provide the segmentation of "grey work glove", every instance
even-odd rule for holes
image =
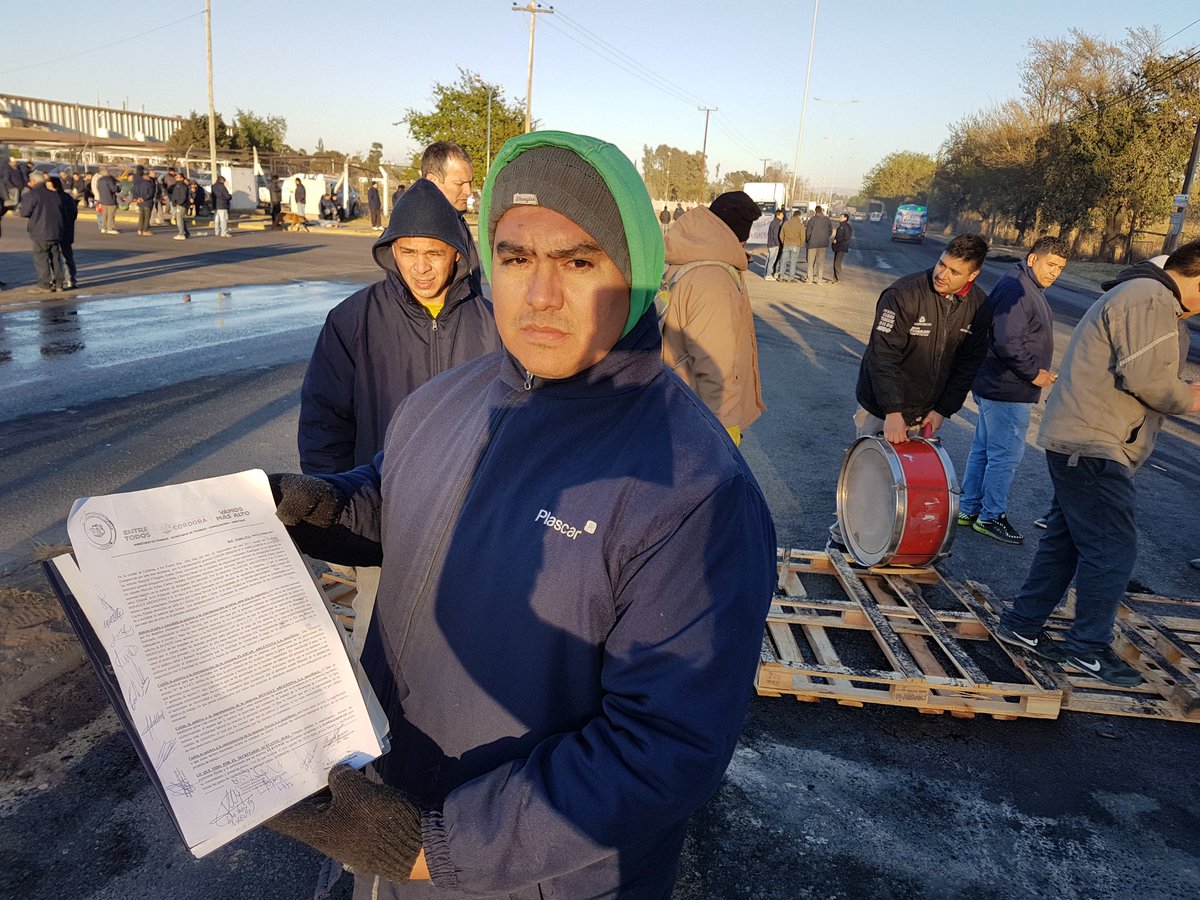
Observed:
[[[263,823],[273,830],[293,838],[344,864],[357,874],[379,875],[391,881],[407,882],[422,847],[421,817],[418,808],[401,792],[388,786],[372,783],[361,773],[344,764],[332,768],[329,777],[329,789],[306,799]]]
[[[277,508],[276,515],[287,527],[305,523],[321,528],[330,528],[336,523],[346,503],[341,494],[329,483],[319,478],[298,474],[270,474],[268,479]]]

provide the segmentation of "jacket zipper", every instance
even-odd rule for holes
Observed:
[[[433,363],[431,367],[431,371],[433,375],[437,375],[442,371],[441,367],[439,329],[437,318],[431,316],[431,352],[433,359]]]
[[[487,438],[480,450],[475,464],[470,473],[462,482],[448,514],[445,518],[445,524],[421,582],[421,586],[406,622],[397,658],[403,661],[417,613],[428,603],[431,591],[430,584],[430,577],[444,556],[450,533],[465,500],[465,496],[473,482],[476,474],[486,460],[493,446],[503,420],[515,404],[511,402],[502,407],[487,425]]]

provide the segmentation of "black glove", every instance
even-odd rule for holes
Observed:
[[[329,483],[319,478],[298,474],[270,474],[268,479],[277,508],[276,515],[287,527],[305,523],[321,528],[329,528],[335,524],[346,503],[345,498]]]
[[[385,785],[375,784],[350,766],[342,764],[331,769],[328,789],[304,800],[265,822],[266,827],[300,841],[347,866],[357,874],[378,875],[395,882],[407,881],[422,847],[421,817],[418,808],[401,792]]]

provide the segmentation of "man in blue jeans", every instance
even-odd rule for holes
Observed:
[[[979,414],[964,476],[958,523],[1007,544],[1023,544],[1024,537],[1011,526],[1006,515],[1008,494],[1024,450],[1032,405],[1040,399],[1041,389],[1056,381],[1051,369],[1053,354],[1053,315],[1044,294],[1065,268],[1068,247],[1060,237],[1042,237],[1033,245],[1025,260],[998,281],[989,297],[993,306],[993,324],[988,339],[988,352],[972,386]]]
[[[1164,416],[1200,411],[1200,384],[1187,383],[1181,376],[1189,345],[1188,329],[1182,320],[1200,312],[1200,241],[1193,241],[1169,256],[1163,267],[1146,261],[1121,272],[1079,322],[1063,359],[1059,380],[1047,403],[1037,442],[1045,449],[1054,493],[1046,529],[1026,580],[1012,606],[1003,613],[997,637],[1008,643],[1114,685],[1135,686],[1143,677],[1110,647],[1114,619],[1136,561],[1137,543],[1133,475],[1152,453]],[[1061,646],[1051,642],[1042,628],[1074,578],[1076,583],[1076,614]]]

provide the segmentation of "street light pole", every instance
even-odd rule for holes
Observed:
[[[833,107],[833,111],[831,119],[831,130],[834,136],[834,155],[833,168],[836,168],[836,160],[837,146],[838,142],[836,128],[836,118],[837,108],[841,105],[852,104],[860,102],[858,98],[845,99],[833,101],[814,96],[812,100],[824,103]],[[829,198],[828,203],[832,204],[832,196],[833,188],[831,179],[829,186]],[[829,168],[827,161],[827,172]]]
[[[814,0],[813,19],[810,35],[810,43],[800,122],[799,130],[789,193],[789,202],[795,203],[797,199],[795,195],[796,183],[805,124],[806,113],[815,41],[815,34],[819,5],[819,0]]]

